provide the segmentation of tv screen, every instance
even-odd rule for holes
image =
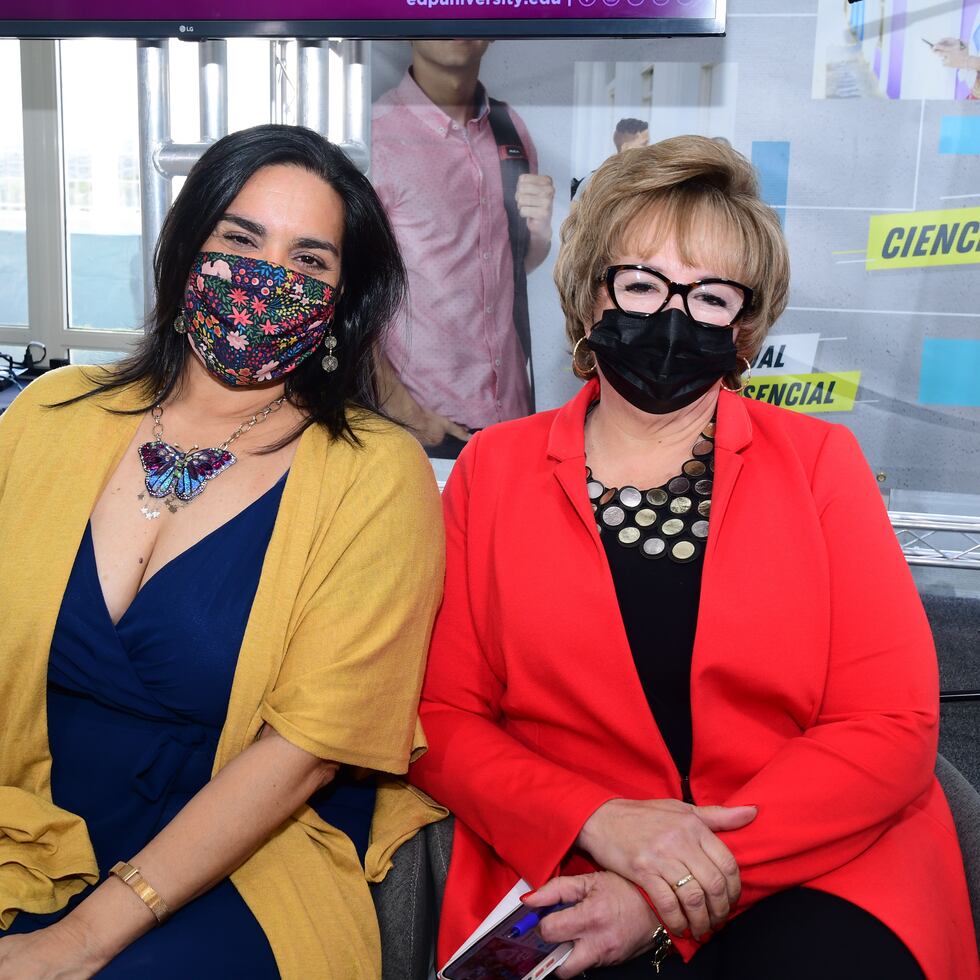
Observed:
[[[0,36],[41,38],[91,36],[211,38],[241,36],[292,37],[567,37],[608,36],[649,37],[658,36],[724,34],[726,0],[138,0],[0,0]]]

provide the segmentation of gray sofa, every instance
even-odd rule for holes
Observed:
[[[382,883],[372,887],[382,935],[382,980],[427,980],[434,976],[434,944],[452,844],[453,820],[450,818],[425,828],[397,851],[392,869]],[[937,775],[949,801],[959,835],[970,892],[975,925],[980,937],[980,796],[974,786],[941,754],[937,761]]]

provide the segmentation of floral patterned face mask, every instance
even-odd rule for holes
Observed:
[[[276,380],[291,372],[320,345],[329,329],[334,315],[335,289],[325,282],[261,260],[216,252],[200,252],[192,266],[184,294],[183,317],[190,341],[212,375],[230,386],[243,386]]]

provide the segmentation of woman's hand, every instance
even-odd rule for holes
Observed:
[[[396,416],[415,432],[419,440],[426,446],[436,446],[443,442],[444,438],[448,435],[467,443],[472,434],[467,429],[448,418],[428,409],[413,401],[414,407]]]
[[[109,960],[66,920],[29,934],[0,938],[0,980],[86,980],[103,967]]]
[[[573,977],[587,968],[621,963],[652,947],[652,938],[659,925],[655,915],[632,883],[611,872],[554,878],[525,898],[525,905],[531,909],[562,903],[574,903],[574,907],[549,914],[541,922],[539,929],[542,938],[553,943],[575,941],[574,949],[556,975],[561,978]]]
[[[415,399],[402,382],[384,354],[378,356],[378,383],[383,408],[388,414],[413,430],[420,442],[427,446],[438,446],[447,435],[465,442],[472,436],[469,430],[450,419],[426,408]]]
[[[677,936],[689,929],[696,940],[725,922],[741,891],[738,866],[729,849],[715,836],[715,832],[736,830],[750,823],[756,816],[756,807],[695,806],[672,799],[637,801],[616,798],[601,806],[585,823],[576,842],[604,868],[613,871],[645,889],[666,927]]]
[[[970,55],[967,45],[959,38],[946,37],[939,40],[932,47],[933,52],[939,56],[944,66],[956,69],[969,69],[980,70],[980,57]]]

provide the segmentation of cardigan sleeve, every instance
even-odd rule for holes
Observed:
[[[357,469],[337,509],[318,532],[304,581],[305,601],[287,643],[282,669],[260,712],[263,720],[289,741],[322,759],[394,773],[405,773],[412,753],[423,746],[417,727],[417,707],[432,621],[440,599],[443,573],[443,543],[438,494],[430,465],[412,438],[387,426],[384,435],[373,435],[363,448],[353,450]]]
[[[819,509],[828,560],[831,611],[829,661],[822,701],[813,724],[779,751],[770,762],[724,804],[754,804],[760,808],[756,819],[744,829],[720,835],[731,849],[741,869],[744,907],[780,889],[809,881],[850,861],[875,842],[932,783],[937,747],[938,715],[938,670],[931,634],[918,594],[871,473],[852,434],[843,426],[833,426],[822,448],[812,478],[813,495]]]
[[[6,483],[7,474],[16,444],[19,439],[21,430],[21,420],[18,413],[12,411],[12,405],[0,417],[0,502],[2,500]]]
[[[447,569],[444,601],[434,629],[420,712],[429,746],[427,753],[411,768],[409,779],[450,810],[495,850],[502,860],[537,888],[555,873],[572,848],[583,824],[596,809],[617,794],[536,754],[503,729],[501,703],[506,680],[498,676],[486,658],[470,604],[486,600],[471,594],[469,564],[487,559],[467,552],[467,522],[473,470],[481,442],[478,433],[458,459],[443,496],[447,550]]]
[[[99,872],[84,820],[51,802],[46,745],[33,722],[44,710],[47,650],[22,638],[30,633],[32,619],[19,614],[36,603],[38,583],[30,576],[13,574],[16,559],[0,570],[0,592],[5,613],[21,624],[18,631],[9,624],[0,652],[0,673],[6,681],[0,702],[11,727],[0,741],[0,931],[7,929],[19,911],[47,914],[61,909],[71,897],[98,881]],[[45,452],[67,451],[57,440],[57,420],[48,417],[42,406],[79,393],[77,367],[49,373],[27,387],[0,417],[0,551],[10,559],[28,544],[28,527],[10,518],[16,500],[3,501],[9,483],[12,497],[24,483],[22,476],[36,472],[38,460]]]
[[[8,472],[14,463],[15,453],[26,428],[37,421],[39,409],[43,402],[41,395],[51,387],[52,380],[56,381],[61,372],[51,372],[27,386],[22,392],[17,395],[0,417],[0,500],[2,500]]]

